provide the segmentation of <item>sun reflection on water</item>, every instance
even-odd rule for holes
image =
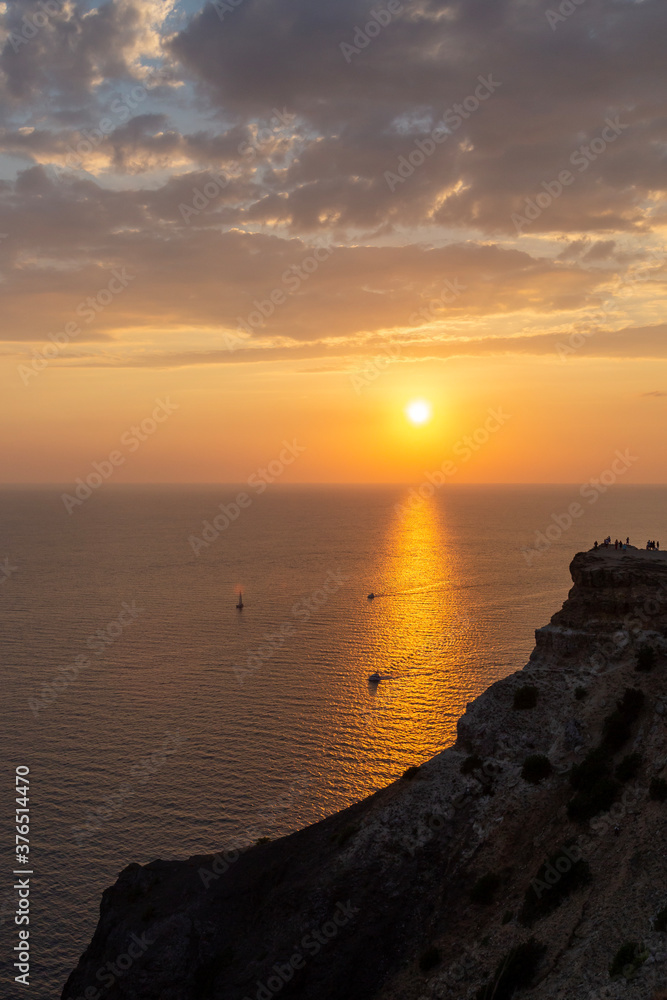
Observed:
[[[432,755],[433,747],[452,741],[454,720],[461,712],[462,646],[466,645],[468,624],[463,617],[453,576],[457,572],[451,558],[451,543],[443,511],[433,498],[398,509],[389,527],[385,546],[376,566],[376,597],[368,602],[364,632],[355,668],[367,687],[359,712],[360,736],[365,749],[373,758],[377,769],[394,778],[397,768]],[[366,678],[377,671],[384,679],[378,684],[367,683]]]

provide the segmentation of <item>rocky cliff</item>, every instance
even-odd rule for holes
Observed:
[[[98,929],[61,995],[68,1000],[270,1000],[274,997],[314,1000],[427,1000],[444,997],[502,1000],[509,998],[667,1000],[667,743],[664,720],[667,697],[667,554],[603,549],[577,555],[570,566],[574,585],[561,611],[536,633],[536,648],[524,669],[500,681],[466,707],[455,745],[370,798],[291,836],[243,851],[128,867],[103,895]]]

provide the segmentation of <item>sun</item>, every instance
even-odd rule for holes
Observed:
[[[416,425],[421,425],[429,421],[431,417],[431,404],[424,400],[418,399],[410,402],[405,409],[406,415],[411,422]]]

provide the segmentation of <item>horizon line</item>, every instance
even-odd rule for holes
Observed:
[[[423,483],[419,481],[322,481],[295,481],[266,484],[272,488],[311,487],[315,486],[330,487],[400,487],[415,488]],[[171,481],[167,480],[145,481],[126,481],[102,483],[104,487],[117,488],[139,486],[150,487],[248,487],[248,481]],[[578,488],[588,485],[590,479],[583,483],[576,481],[511,481],[457,482],[438,484],[435,492],[445,489],[468,487],[509,486],[530,486],[534,487],[565,486]],[[73,484],[69,481],[9,481],[0,483],[0,489],[29,488],[72,488]],[[667,486],[667,481],[632,483],[614,483],[612,488],[617,489],[656,486]]]

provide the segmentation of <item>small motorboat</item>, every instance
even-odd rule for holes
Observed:
[[[368,678],[369,683],[379,683],[382,679],[381,675],[377,672],[371,674]]]
[[[368,600],[372,600],[375,598],[375,594],[372,592],[367,595],[368,599]]]

